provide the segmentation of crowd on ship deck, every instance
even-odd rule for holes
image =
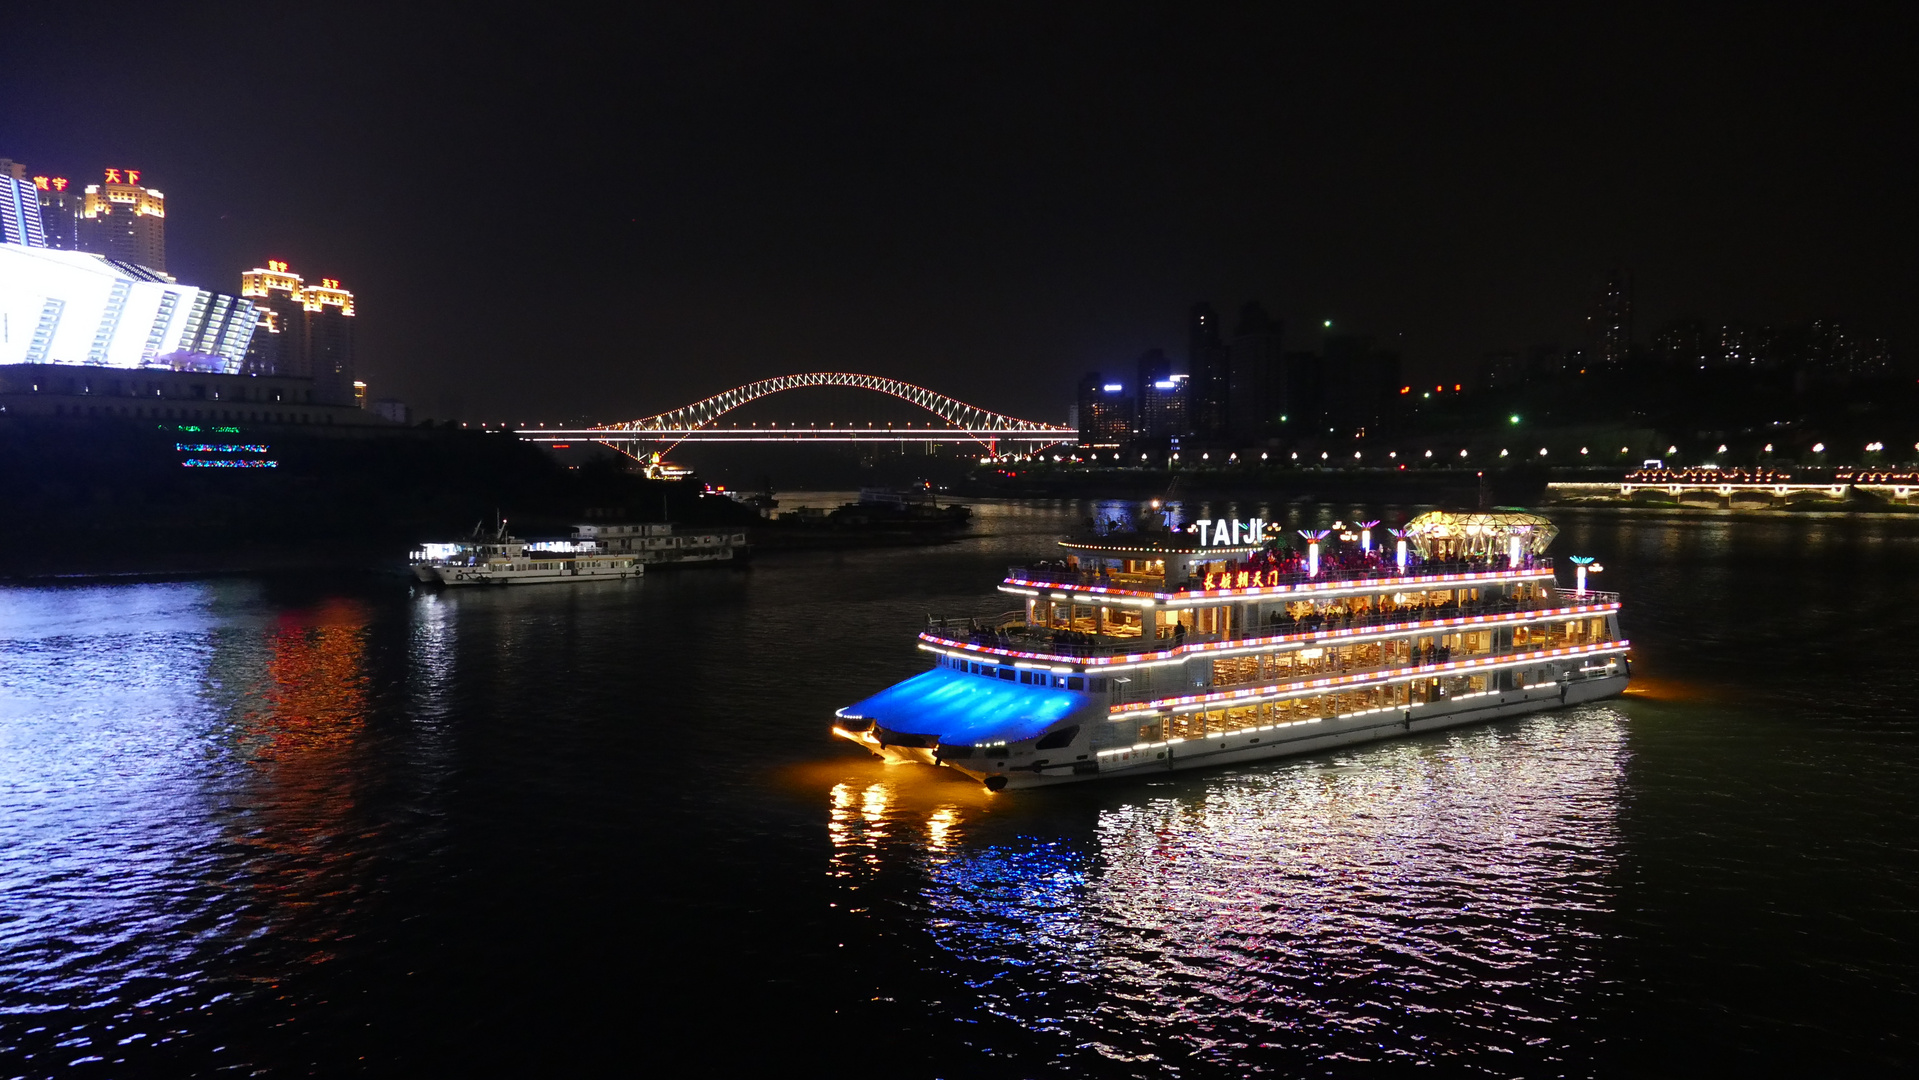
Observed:
[[[1395,551],[1382,548],[1367,549],[1334,547],[1320,551],[1317,574],[1309,573],[1311,564],[1308,556],[1294,549],[1261,550],[1243,559],[1226,560],[1194,566],[1192,576],[1174,585],[1175,592],[1206,591],[1208,575],[1215,579],[1211,588],[1237,587],[1242,573],[1246,575],[1245,586],[1289,585],[1333,578],[1350,578],[1401,573]],[[1405,575],[1428,575],[1448,573],[1478,573],[1537,566],[1537,556],[1523,552],[1516,563],[1506,554],[1429,557],[1408,551]],[[1123,574],[1102,564],[1096,568],[1083,565],[1077,558],[1038,561],[1010,569],[1009,577],[1110,586]]]
[[[1179,584],[1176,591],[1201,591],[1207,588],[1206,575],[1216,575],[1220,581],[1237,581],[1241,572],[1249,574],[1249,584],[1294,584],[1322,578],[1341,577],[1348,578],[1399,573],[1396,552],[1380,549],[1347,548],[1320,552],[1317,575],[1309,574],[1310,559],[1299,552],[1286,549],[1255,552],[1245,560],[1230,560],[1216,564]],[[1408,551],[1405,573],[1409,575],[1486,572],[1535,566],[1535,556],[1524,552],[1516,563],[1506,555],[1429,558]]]

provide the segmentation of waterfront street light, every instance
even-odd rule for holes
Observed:
[[[1574,563],[1576,568],[1576,587],[1577,595],[1583,598],[1587,592],[1587,576],[1589,572],[1596,573],[1603,570],[1603,566],[1596,564],[1593,557],[1585,556],[1571,556],[1570,561]]]
[[[1360,542],[1362,552],[1370,552],[1372,548],[1371,530],[1382,523],[1376,519],[1371,521],[1363,521],[1355,523],[1361,528]]]
[[[1298,530],[1300,536],[1308,540],[1308,578],[1317,577],[1319,558],[1319,543],[1321,539],[1328,535],[1330,530]]]
[[[1388,529],[1390,534],[1396,538],[1396,565],[1399,572],[1403,574],[1407,570],[1408,556],[1408,547],[1407,530],[1400,528]]]

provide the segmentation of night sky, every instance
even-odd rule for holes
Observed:
[[[1060,421],[1078,374],[1122,367],[1153,345],[1183,357],[1185,308],[1207,298],[1228,318],[1252,298],[1289,320],[1288,348],[1314,348],[1320,319],[1398,342],[1415,376],[1465,379],[1484,352],[1545,342],[1583,346],[1582,321],[1609,266],[1635,272],[1640,339],[1671,317],[1782,323],[1830,314],[1862,333],[1889,336],[1908,367],[1915,320],[1912,34],[1893,8],[1629,19],[1616,10],[1360,16],[1333,22],[1266,4],[1256,14],[1190,6],[698,5],[634,7],[438,5],[433,16],[386,7],[17,5],[0,36],[0,155],[85,182],[108,166],[137,168],[168,196],[168,267],[185,282],[237,289],[239,272],[273,256],[309,277],[338,277],[358,295],[361,377],[429,414],[500,420],[625,419],[679,405],[755,377],[828,368],[897,376],[1015,415]]]

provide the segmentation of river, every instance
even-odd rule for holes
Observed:
[[[1637,675],[1631,695],[1611,702],[1276,763],[995,796],[943,770],[882,766],[826,733],[833,710],[925,666],[911,639],[928,614],[997,613],[997,577],[1109,503],[981,503],[969,538],[944,546],[773,555],[746,570],[693,571],[582,586],[434,593],[394,578],[284,576],[0,587],[0,1076],[442,1074],[489,1070],[811,1071],[886,1076],[1372,1075],[1394,1069],[1492,1077],[1765,1070],[1802,1059],[1826,1073],[1888,1072],[1915,1064],[1919,792],[1919,523],[1895,518],[1564,512],[1554,553],[1598,556],[1597,587],[1623,592]],[[1359,507],[1187,506],[1186,513],[1325,525]]]

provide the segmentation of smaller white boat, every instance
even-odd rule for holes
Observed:
[[[597,545],[596,550],[612,555],[630,555],[641,563],[659,568],[703,564],[742,564],[751,556],[744,531],[727,529],[682,531],[672,523],[649,524],[583,524],[574,526],[573,541],[580,545]]]
[[[411,554],[411,568],[416,578],[425,583],[452,586],[563,583],[635,577],[644,573],[644,566],[638,555],[607,552],[602,545],[592,541],[554,541],[530,543],[507,534],[502,523],[491,537],[479,537],[465,542],[425,544]]]

